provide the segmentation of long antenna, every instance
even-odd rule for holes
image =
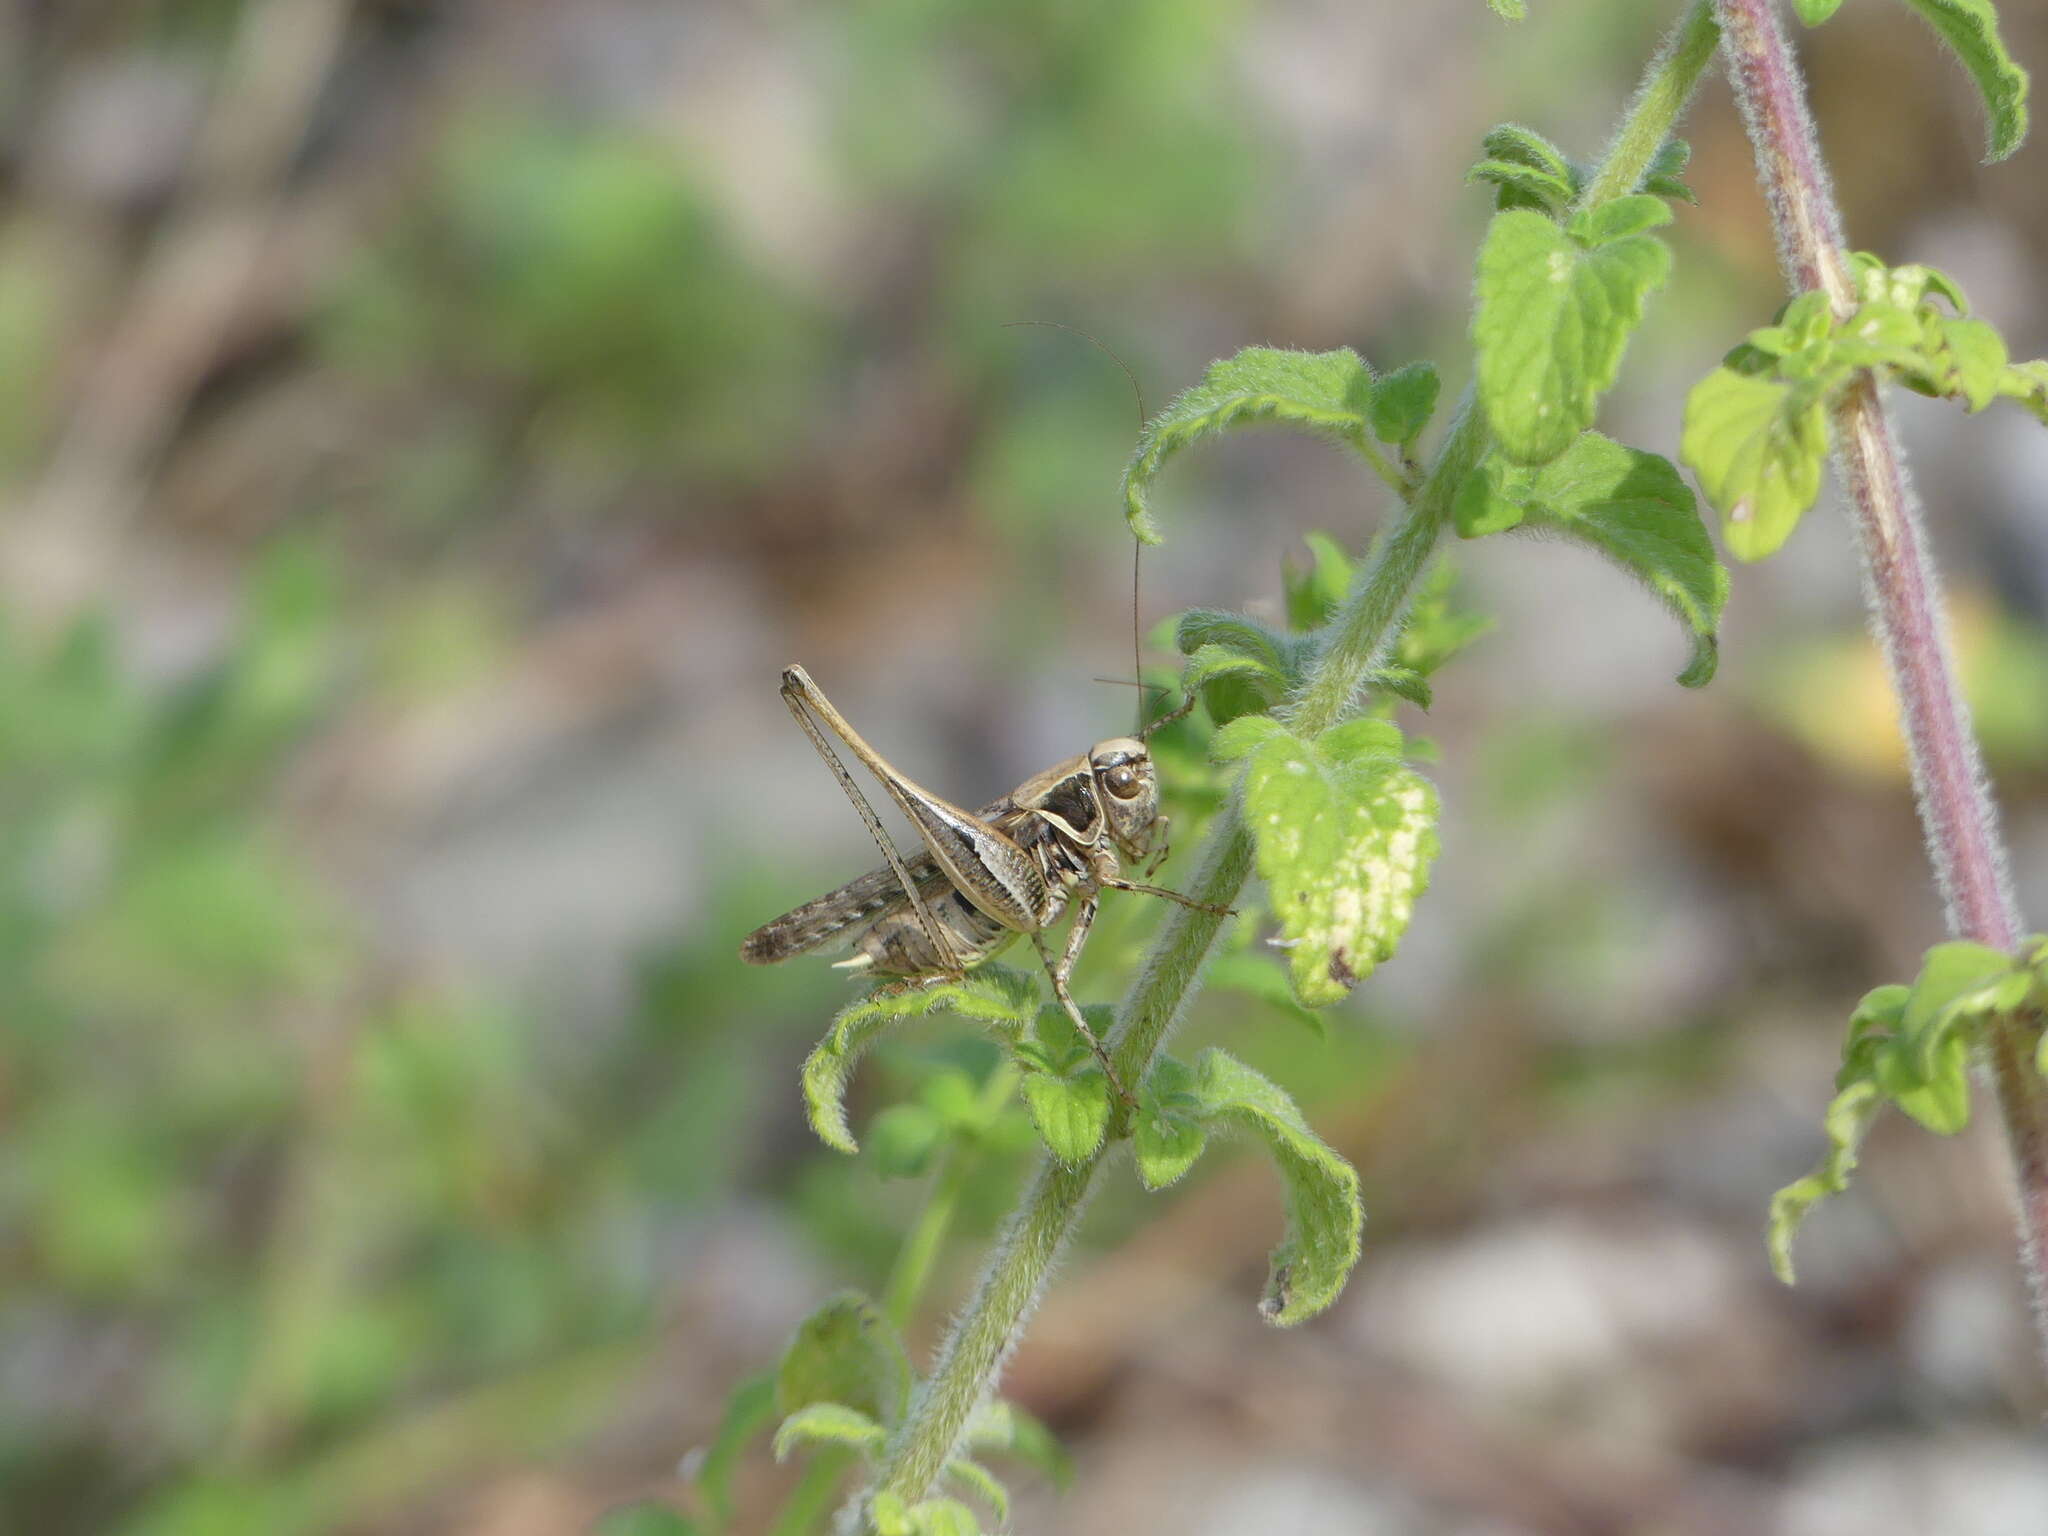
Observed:
[[[1140,613],[1140,577],[1143,543],[1133,532],[1133,549],[1131,619],[1133,647],[1134,678],[1138,679],[1137,724],[1136,734],[1142,739],[1149,734],[1145,717],[1145,690],[1142,680],[1142,647]],[[1148,418],[1139,381],[1135,373],[1122,357],[1091,333],[1066,323],[1045,320],[1003,322],[1003,328],[1038,327],[1059,329],[1082,337],[1107,355],[1122,371],[1131,385],[1137,403],[1139,433],[1141,437]]]

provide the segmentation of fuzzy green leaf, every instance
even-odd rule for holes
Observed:
[[[1825,407],[1813,389],[1744,374],[1722,367],[1707,375],[1688,395],[1680,455],[1693,470],[1712,505],[1721,513],[1726,546],[1737,559],[1755,562],[1779,549],[1818,495],[1829,445]]]
[[[1577,174],[1572,162],[1562,149],[1542,134],[1518,124],[1507,123],[1494,126],[1482,138],[1482,150],[1486,156],[1543,171],[1577,188]]]
[[[1102,1145],[1111,1110],[1110,1086],[1092,1052],[1062,1008],[1050,1004],[1040,1011],[1032,1037],[1017,1046],[1016,1057],[1028,1069],[1020,1087],[1042,1139],[1055,1156],[1070,1164],[1083,1162]],[[1113,1022],[1113,1011],[1102,1005],[1087,1005],[1082,1012],[1100,1039]]]
[[[1213,609],[1192,609],[1180,616],[1175,625],[1175,644],[1184,656],[1192,657],[1203,649],[1218,647],[1243,654],[1277,672],[1285,669],[1287,652],[1284,640],[1264,625],[1242,614]]]
[[[1569,181],[1547,171],[1501,159],[1487,158],[1476,162],[1466,173],[1467,184],[1489,184],[1496,188],[1496,210],[1527,209],[1556,217],[1568,208],[1575,194]]]
[[[1385,720],[1348,721],[1312,744],[1277,726],[1252,750],[1245,782],[1246,817],[1255,841],[1257,864],[1282,927],[1295,992],[1304,1005],[1317,1008],[1340,1000],[1379,963],[1389,957],[1404,932],[1437,850],[1435,790],[1398,760],[1400,733]]]
[[[1941,327],[1945,353],[1949,366],[1952,392],[1961,395],[1970,413],[1982,410],[1998,397],[2000,379],[2008,364],[2008,352],[2002,336],[1995,327],[1984,321],[1966,318],[1953,318],[1945,321]]]
[[[1108,1081],[1097,1067],[1070,1078],[1033,1073],[1023,1078],[1022,1091],[1041,1136],[1054,1156],[1070,1164],[1077,1164],[1092,1156],[1102,1144],[1110,1113],[1111,1097]]]
[[[882,987],[842,1009],[828,1034],[806,1060],[800,1074],[807,1116],[813,1132],[828,1146],[851,1155],[859,1149],[846,1118],[844,1093],[858,1061],[886,1029],[903,1020],[942,1008],[995,1027],[998,1033],[1012,1034],[1037,1013],[1039,993],[1036,977],[1004,967],[984,964],[962,982],[944,982],[898,990]]]
[[[1473,337],[1478,350],[1478,395],[1503,453],[1519,463],[1543,463],[1557,456],[1594,420],[1598,398],[1613,382],[1630,334],[1639,321],[1646,297],[1665,280],[1672,260],[1667,246],[1655,237],[1637,232],[1589,246],[1532,209],[1513,209],[1495,214],[1480,252]],[[1625,228],[1645,211],[1630,197],[1617,214],[1592,209],[1588,229]]]
[[[1642,186],[1644,191],[1665,199],[1697,205],[1699,199],[1691,187],[1682,179],[1691,157],[1690,146],[1684,139],[1673,138],[1667,140],[1660,148],[1646,171]]]
[[[1565,226],[1572,238],[1586,248],[1593,249],[1631,238],[1671,222],[1673,212],[1662,198],[1644,192],[1615,198],[1575,213]]]
[[[1678,681],[1689,687],[1703,686],[1714,674],[1718,654],[1717,625],[1729,591],[1729,574],[1717,557],[1691,493],[1675,466],[1657,455],[1623,446],[1595,432],[1582,435],[1562,456],[1535,473],[1519,491],[1528,527],[1561,532],[1594,548],[1647,587],[1687,629],[1693,641],[1693,656]]]
[[[1434,413],[1440,392],[1440,380],[1435,366],[1425,361],[1405,365],[1380,378],[1374,385],[1368,408],[1369,429],[1380,442],[1397,445],[1411,444],[1426,427]]]
[[[987,1468],[970,1458],[957,1456],[946,1465],[945,1476],[963,1491],[979,1498],[989,1507],[999,1525],[1006,1525],[1009,1517],[1010,1498],[1007,1487]]]
[[[1767,1242],[1774,1271],[1784,1284],[1796,1283],[1790,1247],[1798,1228],[1811,1208],[1825,1197],[1845,1191],[1855,1168],[1861,1140],[1884,1100],[1877,1083],[1862,1078],[1845,1086],[1831,1101],[1824,1120],[1829,1146],[1815,1171],[1776,1192],[1771,1201]]]
[[[716,1522],[723,1527],[733,1520],[732,1480],[740,1458],[748,1443],[778,1417],[776,1374],[764,1370],[742,1380],[728,1396],[719,1429],[696,1468],[695,1482]]]
[[[982,1536],[982,1530],[970,1507],[949,1497],[923,1500],[909,1510],[909,1536]]]
[[[1223,763],[1235,762],[1251,756],[1259,747],[1269,741],[1290,734],[1279,721],[1268,715],[1248,715],[1232,721],[1218,729],[1210,740],[1210,752],[1215,761]]]
[[[1826,22],[1839,8],[1843,0],[1795,0],[1795,7],[1802,22],[1809,27],[1814,27]]]
[[[2000,34],[1998,16],[1992,0],[1906,0],[1956,55],[1977,86],[1989,119],[1987,163],[2009,157],[2024,141],[2028,127],[2029,75],[2012,57]]]
[[[1290,629],[1305,633],[1319,628],[1328,622],[1350,591],[1355,567],[1341,546],[1327,534],[1315,531],[1303,536],[1314,557],[1312,567],[1299,572],[1290,558],[1282,567],[1287,619]]]
[[[1980,1012],[1989,1005],[1992,986],[2014,972],[2014,958],[1997,948],[1959,939],[1932,946],[1927,952],[1900,1022],[1901,1032],[1914,1037],[1933,1027],[1945,1016],[1961,1007]]]
[[[1036,1417],[1004,1400],[998,1399],[981,1403],[970,1416],[964,1443],[977,1450],[1009,1454],[1041,1472],[1057,1487],[1066,1488],[1072,1480],[1072,1461],[1048,1428]]]
[[[1452,509],[1454,525],[1460,537],[1470,539],[1510,530],[1520,525],[1525,514],[1522,504],[1506,492],[1507,467],[1497,455],[1489,454],[1467,474],[1454,495]]]
[[[776,1377],[777,1409],[787,1417],[821,1402],[848,1407],[885,1426],[897,1423],[908,1403],[913,1377],[904,1343],[881,1309],[865,1295],[849,1291],[830,1298],[799,1325],[778,1366]]]
[[[1249,684],[1255,692],[1270,702],[1282,696],[1288,687],[1288,677],[1280,667],[1258,656],[1223,645],[1204,645],[1190,656],[1182,675],[1182,688],[1190,691],[1217,679],[1226,677]]]
[[[1219,1049],[1210,1049],[1199,1060],[1190,1085],[1197,1115],[1209,1126],[1247,1131],[1263,1141],[1281,1173],[1289,1218],[1283,1242],[1273,1251],[1269,1280],[1259,1307],[1266,1320],[1285,1327],[1322,1311],[1337,1296],[1358,1256],[1363,1219],[1357,1176],[1353,1168],[1311,1132],[1292,1098],[1269,1080]]]
[[[1999,376],[1997,387],[2000,396],[2014,399],[2044,424],[2048,424],[2048,360],[2031,360],[2026,362],[2008,365]]]
[[[1186,1173],[1207,1146],[1207,1133],[1201,1125],[1191,1070],[1173,1058],[1161,1056],[1143,1084],[1133,1137],[1135,1157],[1141,1180],[1147,1189],[1160,1189],[1175,1182]]]
[[[800,1445],[836,1445],[850,1447],[866,1455],[879,1451],[885,1441],[886,1430],[866,1414],[837,1403],[822,1402],[813,1404],[788,1417],[777,1430],[773,1442],[773,1455],[780,1462]]]
[[[1265,1002],[1293,1021],[1303,1024],[1321,1037],[1327,1029],[1323,1015],[1302,1005],[1295,997],[1286,969],[1269,956],[1247,950],[1236,950],[1215,956],[1205,973],[1208,989],[1238,993]]]
[[[1526,19],[1526,0],[1488,0],[1490,8],[1501,18],[1511,21],[1520,21]]]
[[[1360,443],[1367,431],[1366,412],[1373,385],[1371,369],[1349,348],[1317,353],[1255,347],[1211,364],[1202,381],[1180,395],[1146,425],[1122,485],[1127,519],[1140,541],[1156,544],[1161,540],[1148,503],[1149,488],[1167,459],[1189,445],[1239,425],[1281,422],[1344,442]]]
[[[867,1145],[883,1178],[908,1179],[923,1176],[946,1137],[947,1126],[930,1108],[921,1104],[897,1104],[884,1109],[869,1126]]]

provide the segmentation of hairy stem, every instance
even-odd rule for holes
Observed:
[[[1696,83],[1710,63],[1721,38],[1712,0],[1695,0],[1647,69],[1645,80],[1611,144],[1601,166],[1579,201],[1588,208],[1635,191],[1686,107]]]
[[[955,1453],[974,1408],[989,1398],[1079,1220],[1105,1152],[1075,1166],[1044,1157],[998,1240],[991,1262],[891,1444],[875,1487],[913,1503],[927,1496]],[[1446,525],[1457,486],[1489,447],[1490,433],[1467,392],[1442,448],[1402,518],[1361,574],[1303,688],[1283,713],[1294,730],[1314,735],[1342,721],[1398,633],[1415,588]],[[1140,1082],[1189,1000],[1222,918],[1178,905],[1170,910],[1133,986],[1120,1006],[1109,1047],[1120,1078]],[[1710,0],[1696,0],[1649,68],[1594,186],[1633,187],[1677,121],[1712,55]],[[1215,818],[1188,894],[1203,904],[1228,907],[1251,870],[1252,843],[1234,802]]]
[[[1903,460],[1873,376],[1864,373],[1832,408],[1835,450],[1859,535],[1873,626],[1882,642],[1900,710],[1929,857],[1953,933],[2005,951],[2017,947],[2022,926],[2007,876],[2008,863],[1966,705],[1956,683],[1934,568],[1926,546],[1921,513],[1908,488]],[[1800,76],[1771,0],[1718,0],[1728,64],[1773,216],[1783,271],[1793,291],[1825,290],[1840,317],[1853,308],[1840,215],[1829,185]],[[2019,1020],[1996,1018],[1988,1056],[2018,1177],[2020,1238],[2044,1360],[2048,1358],[2048,1087],[2032,1069],[2030,1043]]]

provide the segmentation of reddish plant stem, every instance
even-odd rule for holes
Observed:
[[[1873,376],[1865,372],[1846,389],[1832,410],[1836,454],[1859,533],[1874,627],[1882,640],[1900,710],[1929,857],[1953,933],[2005,951],[2017,947],[2022,925],[2007,876],[2008,863],[1966,705],[1957,686],[1933,567],[1894,434]],[[1824,289],[1840,317],[1854,309],[1840,215],[1828,182],[1803,87],[1773,0],[1717,0],[1729,69],[1771,208],[1783,270],[1793,292]],[[2018,1179],[2020,1241],[2044,1358],[2048,1358],[2048,1095],[2033,1065],[2030,1032],[2016,1019],[1996,1019],[1988,1054]]]

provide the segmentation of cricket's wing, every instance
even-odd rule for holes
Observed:
[[[740,947],[741,958],[751,964],[771,964],[815,951],[840,949],[854,941],[869,923],[894,908],[907,904],[907,895],[893,871],[885,865],[776,918],[749,934]],[[929,850],[905,858],[905,867],[929,903],[938,900],[952,887]],[[1014,802],[1007,797],[982,808],[978,815],[1002,827],[1017,813]]]
[[[822,949],[839,949],[854,940],[865,925],[891,909],[907,903],[906,893],[893,870],[884,865],[867,873],[832,892],[804,904],[758,928],[742,942],[740,957],[751,964],[770,964]],[[934,899],[949,887],[930,852],[922,852],[905,860],[905,867],[927,897]]]

